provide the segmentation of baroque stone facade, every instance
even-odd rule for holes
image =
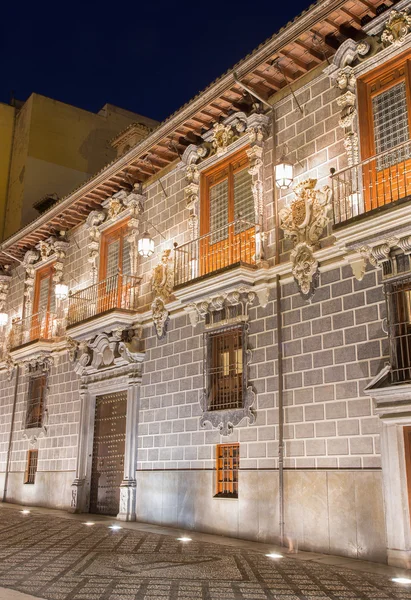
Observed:
[[[391,201],[371,211],[364,165],[374,160],[359,151],[358,89],[373,70],[403,57],[411,60],[408,5],[400,0],[396,10],[373,14],[362,27],[360,40],[349,37],[323,52],[313,45],[308,70],[289,87],[286,83],[266,97],[245,78],[231,80],[233,105],[196,132],[187,133],[182,147],[179,127],[187,106],[163,125],[174,129],[162,159],[156,159],[157,129],[96,176],[95,189],[113,176],[115,191],[98,202],[96,194],[74,227],[29,243],[44,224],[37,221],[1,246],[11,267],[1,277],[1,309],[10,315],[2,339],[0,422],[0,486],[7,501],[58,507],[86,513],[95,502],[98,449],[99,398],[109,396],[110,422],[125,451],[118,451],[114,437],[104,441],[122,457],[110,475],[117,518],[144,521],[271,542],[290,540],[300,548],[404,565],[411,565],[411,533],[408,502],[406,428],[411,426],[409,382],[391,383],[395,360],[385,292],[396,278],[410,273],[410,209],[401,187]],[[37,319],[40,272],[53,265],[53,284],[65,282],[71,293],[59,303],[59,326],[43,334]],[[238,490],[222,497],[216,486],[216,450],[221,445],[239,444]],[[31,429],[25,427],[33,379],[46,374],[46,389],[41,399],[42,426]],[[294,182],[287,190],[274,189],[275,169],[284,148],[294,167]],[[210,372],[218,368],[228,407],[216,410],[210,399]],[[216,235],[223,211],[209,212],[210,201],[224,197],[224,185],[236,200],[228,207],[224,235]],[[217,361],[210,335],[236,331],[241,342],[223,344]],[[29,449],[39,452],[35,484],[24,483]],[[155,254],[139,253],[139,237],[146,228],[154,232]],[[303,15],[307,29],[320,22],[324,2]],[[61,214],[81,196],[78,191],[61,202]],[[209,89],[189,105],[193,111],[196,103],[211,102]],[[249,222],[246,227],[240,213],[246,208]],[[243,393],[232,402],[233,387]]]

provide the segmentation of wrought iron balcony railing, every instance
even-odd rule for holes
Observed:
[[[45,310],[24,318],[14,319],[11,326],[9,342],[11,351],[23,345],[40,340],[47,341],[52,341],[64,334],[64,324],[58,319],[56,314]]]
[[[174,278],[174,288],[181,287],[196,280],[204,278],[235,266],[242,265],[256,267],[263,258],[263,236],[260,225],[246,221],[241,218],[223,227],[180,246],[175,245]]]
[[[332,177],[334,225],[344,224],[355,218],[411,198],[411,140],[410,140],[391,149],[367,159],[362,162],[333,174]]]
[[[392,384],[411,383],[411,277],[407,276],[385,284],[385,290],[387,306],[387,322],[390,351],[391,375]]]
[[[117,309],[128,311],[136,311],[138,304],[138,293],[140,278],[128,275],[117,274],[88,287],[82,290],[77,291],[69,296],[68,306],[67,325],[69,327],[82,322],[93,318],[104,313]]]

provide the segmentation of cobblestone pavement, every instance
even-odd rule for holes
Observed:
[[[108,528],[109,522],[86,526],[82,522],[34,512],[25,516],[20,511],[0,508],[0,587],[9,588],[49,600],[223,600],[252,599],[284,600],[397,599],[411,599],[411,588],[393,583],[387,576],[361,572],[288,558],[276,559],[267,558],[263,553],[236,547],[197,541],[181,542],[173,536],[128,529],[112,530]]]

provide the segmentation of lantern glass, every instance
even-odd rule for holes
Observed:
[[[6,326],[8,322],[8,314],[4,312],[0,312],[0,327]]]
[[[293,165],[282,158],[281,161],[277,164],[275,169],[276,177],[276,185],[281,189],[288,189],[291,185],[294,179],[293,172]]]
[[[68,296],[68,287],[67,285],[62,283],[58,283],[55,287],[55,296],[57,300],[65,300]]]
[[[139,255],[144,257],[146,258],[151,256],[154,252],[154,241],[148,233],[149,232],[145,232],[142,237],[138,240],[138,251]]]

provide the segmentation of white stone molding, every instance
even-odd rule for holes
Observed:
[[[92,275],[91,279],[94,285],[97,281],[98,269],[97,264],[97,260],[99,256],[100,241],[101,233],[99,227],[106,219],[106,215],[103,211],[95,210],[88,215],[86,222],[86,226],[88,230],[89,237],[88,248],[89,253],[88,257],[88,261],[91,267]]]
[[[331,207],[331,189],[326,185],[321,191],[315,189],[317,179],[307,179],[296,186],[294,190],[296,197],[290,204],[279,211],[280,225],[286,236],[294,241],[294,248],[291,253],[292,272],[302,295],[307,298],[313,294],[315,285],[314,279],[318,271],[318,262],[314,255],[314,250],[329,221],[328,213]]]
[[[71,488],[71,505],[70,512],[80,513],[89,511],[90,494],[96,397],[104,394],[127,391],[126,431],[123,479],[120,488],[120,501],[118,519],[126,521],[134,521],[136,517],[136,482],[138,423],[138,419],[142,373],[142,363],[145,357],[144,353],[133,352],[135,361],[128,363],[124,363],[113,370],[110,366],[105,368],[101,371],[85,373],[81,380],[80,395],[80,424],[76,470],[76,475]],[[127,344],[132,343],[126,340],[122,343]],[[96,344],[102,348],[101,341]]]
[[[80,405],[80,413],[78,442],[76,468],[76,476],[71,487],[71,503],[69,511],[75,513],[86,512],[88,508],[90,496],[90,481],[86,486],[86,479],[88,468],[90,461],[88,460],[90,451],[92,452],[92,441],[90,442],[90,433],[94,428],[94,421],[95,403],[92,408],[87,385],[82,380],[79,391]]]
[[[354,70],[351,66],[345,66],[335,74],[336,80],[336,86],[341,92],[341,96],[337,99],[337,103],[340,108],[340,116],[339,125],[344,131],[344,145],[348,160],[348,165],[351,166],[359,162],[359,143],[357,131],[357,110],[356,105],[357,101],[356,94],[356,78]]]
[[[364,393],[374,399],[375,412],[381,419],[381,453],[383,489],[385,508],[388,564],[407,569],[411,568],[411,537],[410,514],[404,441],[404,426],[411,426],[411,384],[390,385],[387,381],[391,367],[388,363],[365,388]]]
[[[139,185],[135,185],[132,191],[123,198],[123,204],[130,212],[130,217],[128,223],[128,229],[127,240],[129,244],[131,272],[133,275],[137,273],[138,267],[138,239],[140,231],[140,216],[143,211],[143,205],[145,197],[141,192],[141,188]]]
[[[208,296],[196,302],[191,302],[184,306],[184,310],[189,315],[190,323],[194,327],[203,319],[205,329],[215,328],[221,326],[240,323],[248,321],[249,317],[249,308],[253,303],[257,295],[263,302],[268,301],[268,288],[260,287],[258,291],[254,291],[251,287],[245,286],[240,286],[218,292],[215,296]]]
[[[157,337],[160,339],[165,335],[169,314],[166,307],[166,302],[169,300],[173,290],[174,280],[174,275],[172,262],[170,259],[171,249],[165,249],[162,254],[161,261],[153,270],[151,278],[151,285],[154,295],[154,299],[151,306],[153,322],[156,330]]]
[[[69,246],[69,242],[68,242],[63,239],[59,239],[54,242],[53,246],[53,250],[55,254],[55,261],[53,265],[54,269],[54,274],[53,279],[54,283],[61,283],[63,280],[63,276],[64,262],[66,258]]]
[[[248,385],[249,381],[249,367],[251,360],[252,352],[248,347],[248,322],[242,322],[243,336],[243,350],[244,356],[242,385],[243,385],[243,400],[241,408],[218,410],[209,410],[209,386],[208,382],[210,365],[208,364],[209,344],[208,339],[213,331],[209,331],[204,334],[203,350],[204,354],[203,362],[204,382],[204,388],[200,402],[202,413],[200,420],[200,426],[205,427],[207,423],[211,424],[213,428],[218,428],[222,436],[228,436],[232,434],[235,426],[239,424],[243,419],[247,418],[250,424],[255,422],[255,413],[252,408],[255,401],[255,393],[251,385]],[[216,298],[215,303],[218,311],[225,301],[223,298]],[[232,296],[232,300],[237,303],[241,302],[240,298],[241,294],[234,292]],[[252,303],[253,299],[247,298],[246,303],[248,304]],[[221,326],[217,328],[214,325],[214,331],[221,330]]]
[[[51,368],[55,365],[55,361],[54,357],[47,355],[40,355],[21,362],[22,373],[30,378],[33,377],[45,374],[47,376],[46,381],[45,397],[43,401],[43,410],[42,423],[41,427],[31,428],[24,428],[23,424],[22,438],[29,441],[30,447],[36,447],[39,439],[44,437],[47,435],[48,425],[48,418],[47,397],[49,390],[49,375]],[[25,412],[23,418],[26,419]]]
[[[35,282],[35,268],[34,264],[39,258],[39,253],[34,250],[28,250],[25,255],[22,264],[25,270],[26,274],[24,284],[25,284],[24,295],[25,302],[24,307],[25,316],[30,316],[32,311],[33,294]]]
[[[141,375],[130,375],[127,390],[126,434],[125,446],[124,469],[124,473],[123,480],[120,487],[120,502],[118,519],[126,521],[136,521],[136,477],[138,444],[137,443],[139,416],[140,392],[142,379],[141,381]]]
[[[324,72],[329,76],[334,77],[336,72],[350,65],[354,62],[357,57],[358,45],[355,41],[350,38],[348,38],[341,44],[332,59],[332,63],[325,68]]]
[[[261,144],[254,143],[246,152],[250,162],[249,172],[252,177],[252,190],[254,202],[254,210],[256,222],[262,224],[264,215],[263,186],[263,148]]]

